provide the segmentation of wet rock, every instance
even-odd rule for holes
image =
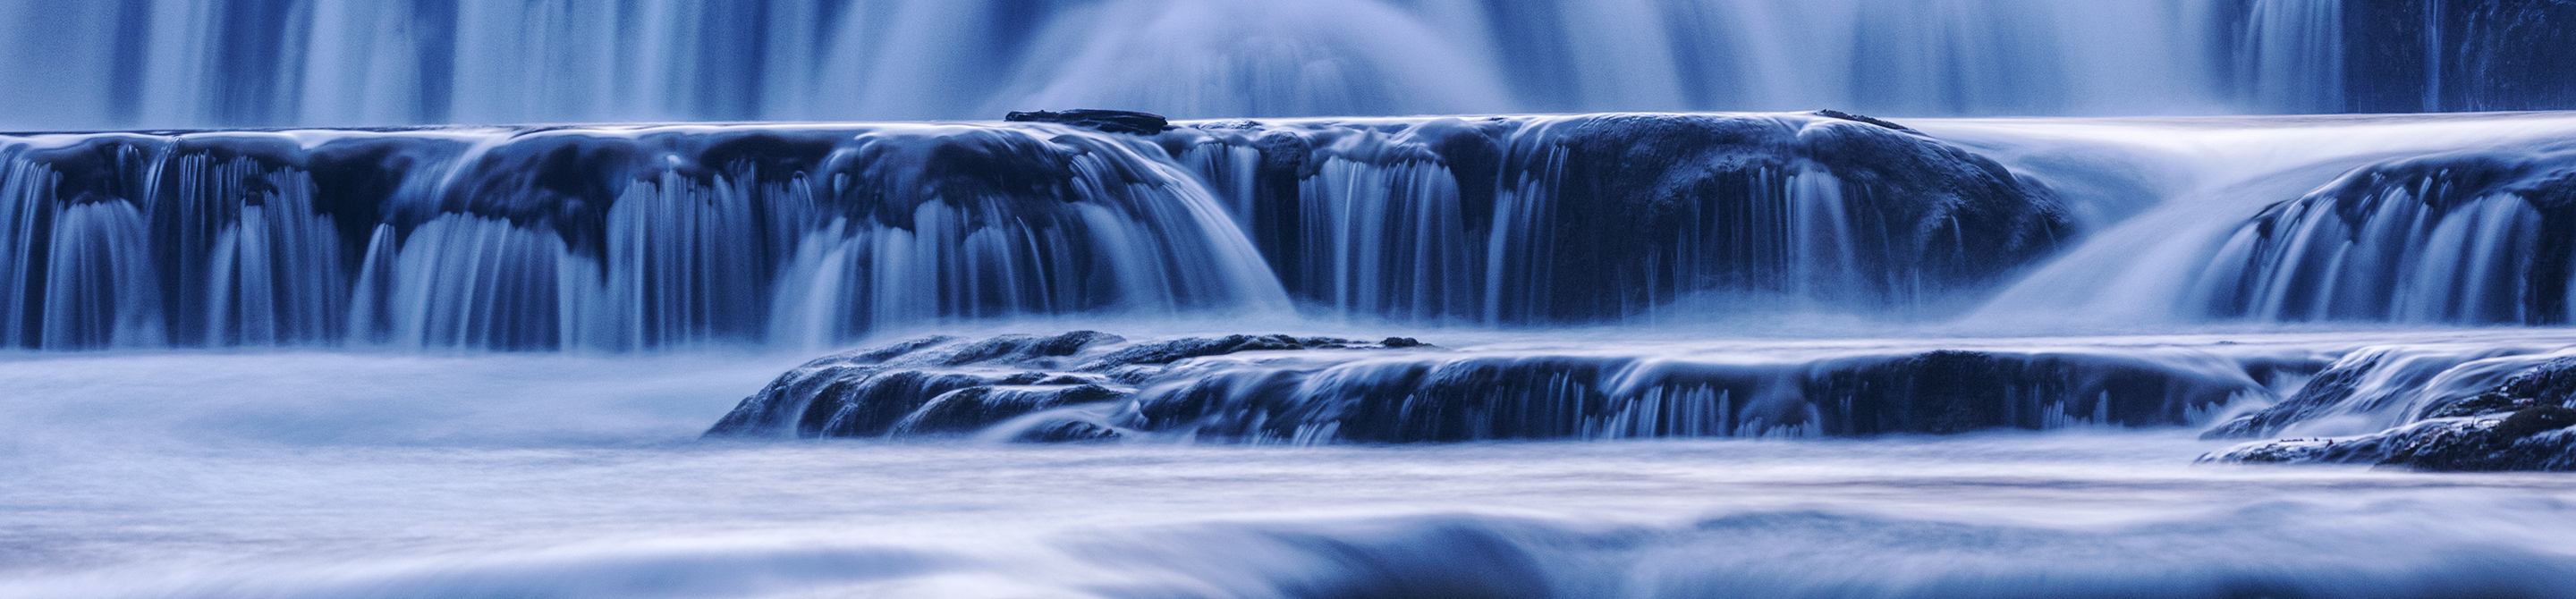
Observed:
[[[2200,458],[2204,462],[2263,463],[2278,464],[2321,463],[2365,464],[2430,471],[2576,471],[2576,430],[2576,410],[2549,406],[2522,410],[2501,419],[2462,417],[2423,421],[2376,434],[2336,439],[2295,439],[2252,443]]]
[[[2238,417],[2214,426],[2201,435],[2202,439],[2252,438],[2275,434],[2289,425],[2332,410],[2352,398],[2374,369],[2380,368],[2385,355],[2377,353],[2358,353],[2337,362],[2311,379],[2290,397],[2265,409]]]
[[[1135,388],[1163,374],[1171,363],[1190,358],[1239,352],[1347,348],[1350,339],[1258,334],[1182,339],[1132,344],[1120,336],[1094,331],[1075,331],[1053,336],[1003,335],[970,341],[950,336],[921,337],[879,347],[824,356],[788,371],[739,404],[705,434],[710,438],[805,438],[967,433],[1027,414],[1055,408],[1123,400]],[[1048,372],[1060,359],[1104,351],[1078,373]]]
[[[1145,389],[1135,399],[1138,429],[1190,429],[1198,438],[1288,442],[1416,443],[1503,439],[1759,436],[1863,436],[1903,432],[1951,433],[2000,428],[2044,428],[2079,425],[2180,425],[2191,410],[2207,409],[2255,385],[2233,374],[2162,370],[2154,364],[2063,356],[1998,355],[1979,352],[1932,352],[1908,356],[1824,359],[1811,363],[1746,367],[1677,368],[1625,358],[1564,356],[1448,356],[1424,353],[1416,359],[1355,362],[1320,368],[1296,363],[1240,365]]]
[[[1325,337],[1236,335],[1151,341],[1085,348],[1077,356],[1093,359],[1078,372],[1060,373],[1021,364],[1057,360],[1023,352],[1034,336],[948,342],[881,364],[834,363],[792,371],[741,405],[708,436],[801,437],[959,435],[991,430],[1002,423],[1086,422],[1124,434],[1173,434],[1214,442],[1281,443],[1404,443],[1518,439],[1594,439],[1631,437],[1846,436],[2088,426],[2167,426],[2183,424],[2234,397],[2263,391],[2242,367],[2111,354],[1943,351],[1824,356],[1807,362],[1695,363],[1666,356],[1398,351],[1387,348],[1430,347],[1416,339],[1388,338],[1372,343]],[[1281,352],[1263,359],[1198,359],[1250,351]],[[2560,422],[2555,412],[2534,417],[2536,425]],[[1019,357],[982,358],[948,366],[958,355]],[[2294,461],[2304,454],[2283,450],[2275,461]]]
[[[1007,114],[1004,120],[1015,122],[1047,122],[1089,128],[1112,133],[1122,133],[1140,135],[1155,135],[1171,127],[1166,118],[1160,115],[1133,111],[1094,109],[1075,109],[1060,111],[1014,111]]]
[[[2432,404],[2415,422],[2373,434],[2331,439],[2291,439],[2252,443],[2203,457],[2201,461],[2248,463],[2352,463],[2444,471],[2564,470],[2576,465],[2575,410],[2564,405],[2576,390],[2576,358],[2558,358],[2516,373],[2477,393]],[[2354,401],[2355,391],[2379,364],[2397,359],[2383,354],[2359,354],[2343,360],[2319,376],[2294,397],[2270,409],[2216,427],[2205,438],[2269,433],[2292,423],[2332,411],[2335,405]]]
[[[2518,439],[2531,436],[2542,432],[2576,426],[2576,409],[2554,406],[2537,406],[2516,411],[2491,428],[2492,432],[2505,439]]]
[[[1126,436],[1116,429],[1081,420],[1062,420],[1039,424],[1023,430],[1011,438],[1012,443],[1063,443],[1102,442],[1118,440]]]
[[[1030,353],[1036,356],[1055,357],[1073,355],[1084,349],[1099,345],[1109,345],[1125,342],[1126,339],[1117,335],[1097,331],[1081,330],[1066,333],[1040,341],[1030,347]]]
[[[1086,371],[1108,371],[1122,366],[1167,364],[1185,359],[1250,351],[1298,350],[1344,346],[1349,340],[1319,337],[1301,339],[1285,335],[1232,335],[1221,338],[1189,338],[1140,344],[1116,350],[1084,364],[1078,369]]]
[[[1914,132],[1916,131],[1895,123],[1867,116],[1844,112],[1831,109],[1824,109],[1813,112],[1815,115],[1870,124],[1898,131]]]
[[[2492,388],[2470,397],[2435,405],[2424,414],[2424,418],[2479,415],[2522,410],[2539,406],[2564,406],[2576,391],[2576,358],[2560,358],[2514,375]]]
[[[1115,335],[1085,330],[1044,338],[1027,335],[1004,335],[966,344],[956,348],[942,361],[942,365],[953,366],[983,363],[1018,363],[1040,358],[1071,356],[1088,347],[1099,344],[1114,344],[1125,340]]]
[[[1095,385],[1084,385],[1061,389],[972,387],[941,395],[905,417],[891,432],[896,435],[972,433],[1003,421],[1044,409],[1117,400],[1124,397],[1125,393]]]
[[[924,349],[956,340],[956,337],[944,336],[932,336],[903,341],[881,348],[863,351],[847,357],[846,361],[861,363],[880,363],[895,359]]]

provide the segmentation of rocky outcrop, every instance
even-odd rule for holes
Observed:
[[[2290,439],[2253,443],[2205,456],[2200,461],[2266,464],[2327,463],[2364,464],[2433,471],[2576,471],[2576,429],[2576,410],[2551,405],[2512,412],[2501,417],[2458,417],[2423,421],[2381,433],[2354,437]]]
[[[2559,358],[2521,372],[2484,391],[2431,403],[2423,411],[2422,419],[2379,433],[2351,437],[2287,439],[2252,443],[2202,457],[2203,462],[2265,463],[2352,463],[2440,471],[2576,470],[2576,410],[2568,407],[2571,391],[2576,391],[2576,358]]]
[[[816,359],[785,373],[739,405],[706,433],[709,438],[753,438],[900,437],[974,434],[1011,419],[1059,408],[1119,402],[1176,362],[1193,358],[1261,351],[1428,347],[1410,339],[1390,338],[1385,345],[1338,338],[1277,335],[1238,335],[1131,342],[1120,336],[1094,331],[1075,331],[1053,336],[1007,335],[975,340],[944,336],[925,337]],[[1129,432],[1112,420],[1073,415],[1033,423],[1009,439],[1052,442],[1115,439]]]
[[[1875,351],[1791,360],[1744,356],[1684,359],[1654,354],[1456,351],[1397,336],[1373,343],[1334,338],[1258,334],[1131,341],[1100,333],[1077,332],[1051,337],[1012,335],[976,340],[935,337],[827,357],[784,374],[707,432],[713,438],[792,438],[972,435],[994,440],[1079,441],[1148,437],[1255,443],[1399,443],[1518,439],[1592,439],[1670,437],[1793,437],[1949,434],[2001,429],[2175,426],[2199,421],[2233,398],[2264,392],[2245,364],[2171,351]]]

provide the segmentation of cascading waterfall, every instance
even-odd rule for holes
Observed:
[[[2566,149],[2541,148],[2444,155],[2396,161],[2360,169],[2300,199],[2275,205],[2234,233],[2211,260],[2212,267],[2191,293],[2207,301],[2214,315],[2275,320],[2333,320],[2552,324],[2570,320],[2571,260],[2576,260],[2576,239],[2569,238],[2576,198],[2576,161]]]
[[[2074,234],[2054,196],[1973,152],[1885,125],[1814,115],[1606,115],[1566,117],[1202,123],[1141,137],[1046,125],[739,126],[25,136],[8,146],[11,247],[24,248],[3,288],[15,303],[12,344],[48,348],[181,345],[389,344],[402,348],[627,349],[735,342],[830,346],[879,330],[960,320],[1071,314],[1285,313],[1292,296],[1329,315],[1400,320],[1530,324],[1769,309],[1786,304],[1906,310],[1970,297]]]
[[[1205,189],[1140,140],[1042,126],[893,126],[861,129],[741,127],[616,130],[240,133],[23,137],[1,150],[11,167],[0,186],[10,258],[0,296],[9,298],[8,345],[61,349],[125,346],[385,343],[400,347],[623,349],[765,339],[827,346],[881,327],[929,324],[946,319],[1070,313],[1279,312],[1287,298]]]
[[[31,130],[232,126],[378,126],[404,123],[960,119],[1035,108],[1109,106],[1196,118],[1523,112],[1854,109],[1902,116],[2483,110],[2569,108],[2576,79],[2551,66],[2576,58],[2575,9],[2557,2],[2398,0],[2105,0],[2078,5],[2040,0],[1706,0],[1483,2],[1472,0],[1270,2],[1163,0],[799,0],[605,4],[559,0],[145,0],[81,3],[0,1],[1,41],[0,128]]]
[[[1789,304],[1901,311],[1938,303],[1958,289],[1975,289],[2074,236],[2073,227],[2047,188],[2027,184],[1993,162],[1939,142],[1886,127],[1824,116],[1602,116],[1287,122],[1270,126],[1221,122],[1166,134],[1184,146],[1178,154],[1218,190],[1292,293],[1348,315],[1489,323],[1556,322],[1687,315]]]
[[[361,344],[440,348],[635,349],[725,342],[824,348],[892,328],[1069,314],[1288,313],[1365,321],[1518,326],[1720,319],[1806,311],[1911,321],[1935,320],[2002,294],[1981,312],[2078,309],[2121,300],[2185,323],[2239,320],[2551,324],[2570,318],[2567,151],[2547,140],[2484,150],[2359,150],[2357,156],[2409,155],[2360,163],[2338,180],[2260,211],[2177,202],[2141,218],[2155,245],[2138,253],[2135,232],[2096,242],[2080,226],[2138,227],[2105,215],[2077,223],[2101,188],[2063,199],[2048,182],[2063,165],[2020,172],[1952,142],[1867,117],[1832,113],[1378,118],[1191,122],[1146,136],[1049,124],[690,126],[9,136],[1,187],[8,344],[36,348]],[[2479,128],[2558,121],[2510,116]]]
[[[2576,597],[2576,480],[2391,471],[2576,471],[2576,162],[2576,1],[2571,0],[0,0],[0,497],[0,597],[1482,597]],[[2348,464],[2289,473],[2252,464]]]

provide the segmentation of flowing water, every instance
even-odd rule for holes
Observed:
[[[1004,111],[1107,106],[1195,118],[1526,112],[1849,109],[1906,116],[2412,112],[2572,108],[2576,79],[2551,65],[2573,58],[2565,4],[2542,1],[2094,0],[2079,5],[2045,0],[1621,0],[1617,1],[1331,0],[1285,3],[1248,0],[784,0],[600,3],[569,0],[131,0],[77,3],[0,1],[10,35],[0,45],[0,130],[703,120],[887,120],[993,118]]]
[[[0,134],[0,597],[1282,597],[2571,597],[2576,586],[2576,481],[2550,472],[2433,472],[2396,468],[2388,434],[2525,429],[2576,390],[2576,116],[2574,8],[2546,1],[2101,0],[1477,2],[1465,0],[696,2],[165,0],[0,3],[0,128],[56,133]],[[1182,118],[1157,134],[984,120],[1012,110],[1083,106],[1152,110]],[[2521,432],[2527,467],[2576,471],[2576,427]],[[2338,445],[2367,459],[2276,466]]]

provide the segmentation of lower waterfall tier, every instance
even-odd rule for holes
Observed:
[[[1634,350],[1518,351],[1455,350],[1400,337],[1377,342],[1280,335],[1181,338],[1139,342],[1088,331],[1054,337],[1007,336],[981,340],[932,337],[825,357],[788,372],[745,401],[708,432],[709,437],[769,438],[975,436],[997,440],[1056,441],[1129,438],[1261,443],[1394,443],[1512,439],[1600,439],[1678,437],[1842,437],[1905,433],[1947,434],[1996,429],[2178,426],[2211,423],[2225,406],[2269,400],[2274,385],[2321,367],[2314,356],[2267,347],[2140,348],[2124,347],[1917,349]]]
[[[2518,335],[2466,333],[2258,335],[2237,340],[2213,337],[1570,343],[1482,342],[1451,348],[1397,336],[1374,342],[1316,336],[1242,335],[1134,340],[1088,330],[1052,336],[926,337],[819,358],[783,374],[735,407],[704,436],[735,439],[964,438],[1010,442],[1365,444],[1528,439],[1801,438],[2080,428],[2204,427],[2204,439],[2291,437],[2250,444],[2203,459],[2242,462],[2369,462],[2441,470],[2576,469],[2576,338],[2540,332]]]

